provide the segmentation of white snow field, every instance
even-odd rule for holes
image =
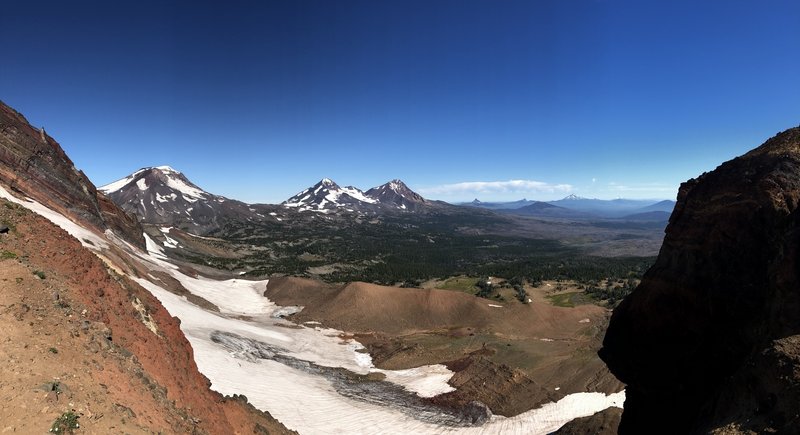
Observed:
[[[62,215],[36,202],[17,199],[0,186],[0,196],[22,205],[47,218],[75,237],[87,247],[99,253],[112,242],[130,252],[150,269],[165,272],[178,279],[187,290],[218,306],[220,313],[210,312],[146,279],[131,277],[160,300],[170,314],[181,319],[181,328],[192,346],[198,368],[212,383],[211,388],[227,395],[244,394],[255,407],[269,412],[289,428],[304,434],[419,434],[423,433],[510,434],[547,434],[578,417],[587,416],[612,406],[623,407],[624,392],[608,395],[600,393],[577,393],[511,418],[493,416],[476,427],[447,415],[444,410],[429,406],[420,397],[430,397],[453,389],[446,383],[452,374],[445,366],[437,365],[394,371],[376,369],[360,343],[340,338],[340,331],[318,327],[310,323],[300,328],[272,316],[282,308],[262,296],[268,282],[237,279],[221,281],[186,276],[167,260],[160,244],[146,236],[148,252],[143,252],[119,239],[107,231],[104,237],[83,228]],[[357,376],[379,371],[385,375],[385,382],[363,381]]]

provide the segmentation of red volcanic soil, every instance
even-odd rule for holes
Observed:
[[[231,434],[236,433],[289,433],[280,423],[249,405],[244,398],[225,398],[209,389],[209,381],[199,373],[193,359],[192,349],[179,328],[179,321],[171,316],[152,295],[135,283],[109,269],[99,258],[58,227],[19,206],[0,200],[0,222],[12,230],[0,237],[0,326],[4,332],[0,354],[4,367],[0,374],[0,418],[3,431],[46,432],[56,417],[69,410],[77,411],[82,429],[95,433],[150,433],[154,432]]]

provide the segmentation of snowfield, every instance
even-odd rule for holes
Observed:
[[[422,399],[453,390],[447,382],[453,374],[445,366],[435,365],[395,371],[376,369],[358,341],[341,339],[341,331],[319,327],[310,322],[299,328],[275,315],[288,311],[262,296],[268,282],[237,279],[219,281],[185,275],[167,260],[161,245],[145,235],[147,252],[143,252],[107,232],[104,236],[88,231],[60,214],[36,202],[17,199],[0,186],[0,195],[45,217],[75,237],[88,248],[98,253],[114,242],[151,270],[164,272],[175,278],[190,292],[216,305],[220,313],[206,310],[156,284],[156,279],[130,277],[158,298],[170,314],[182,320],[180,326],[193,348],[198,369],[212,382],[211,388],[227,395],[244,394],[255,407],[269,412],[289,428],[304,434],[396,434],[400,433],[547,434],[578,417],[587,416],[612,406],[622,407],[625,394],[578,393],[511,418],[490,415],[481,407],[459,410],[439,408]],[[384,374],[384,380],[376,379],[375,374]]]

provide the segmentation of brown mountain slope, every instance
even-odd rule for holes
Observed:
[[[357,282],[337,287],[308,279],[283,277],[270,279],[265,295],[280,305],[303,305],[305,309],[291,317],[296,322],[318,322],[351,334],[368,349],[375,365],[387,369],[403,369],[442,362],[457,374],[449,382],[459,390],[436,397],[436,402],[458,406],[477,400],[486,404],[496,415],[513,416],[570,393],[587,391],[618,392],[622,387],[608,372],[595,354],[607,317],[607,310],[594,305],[566,308],[543,304],[502,303],[455,291],[390,287]]]
[[[0,238],[3,261],[0,288],[2,323],[9,339],[0,348],[16,364],[17,370],[3,370],[0,385],[13,390],[3,392],[8,402],[9,418],[19,422],[21,428],[38,428],[43,421],[48,427],[55,415],[74,408],[81,416],[84,427],[96,433],[164,431],[178,433],[196,431],[215,434],[252,433],[258,426],[279,434],[285,431],[280,424],[241,401],[224,398],[208,389],[208,380],[198,372],[192,357],[192,349],[180,331],[178,322],[144,289],[108,269],[100,259],[81,246],[79,242],[41,217],[3,200],[0,206],[0,220],[13,229]],[[38,393],[37,387],[56,379],[69,388],[66,398],[46,399],[47,392]],[[20,389],[31,393],[18,401],[13,394]],[[32,271],[40,271],[45,278],[40,280]],[[43,413],[47,418],[37,415],[46,406],[50,407]]]
[[[635,291],[614,312],[600,354],[614,374],[629,386],[619,433],[672,433],[705,432],[710,430],[800,433],[800,254],[800,128],[793,128],[777,135],[753,151],[725,163],[711,172],[682,184],[658,259]]]
[[[577,331],[587,326],[579,321],[588,318],[599,322],[606,310],[596,305],[585,305],[572,308],[564,308],[541,304],[501,304],[464,293],[445,290],[390,287],[360,282],[353,282],[337,288],[308,279],[292,278],[270,279],[265,296],[281,305],[307,305],[305,309],[292,318],[299,321],[316,320],[334,328],[350,332],[381,332],[395,335],[442,329],[465,328],[485,329],[490,328],[493,332],[510,336],[523,335],[528,336],[537,334],[554,339],[573,337]]]
[[[0,199],[0,223],[11,231],[0,236],[3,270],[0,285],[0,322],[7,334],[0,349],[10,362],[0,374],[4,421],[19,422],[22,433],[48,428],[52,415],[75,408],[85,426],[97,425],[93,433],[153,432],[226,434],[262,432],[285,433],[286,429],[267,414],[257,411],[244,400],[225,398],[209,389],[209,381],[197,371],[190,345],[179,328],[179,321],[171,316],[151,294],[118,272],[142,275],[146,272],[111,242],[99,255],[87,250],[80,242],[46,219],[12,203]],[[98,235],[108,230],[134,244],[144,245],[139,225],[97,191],[82,173],[76,170],[59,145],[45,133],[30,126],[22,115],[0,102],[0,185],[18,196],[32,198]],[[69,387],[66,401],[39,407],[47,392],[38,393],[36,382],[47,382],[50,377]],[[16,396],[24,391],[32,404]]]
[[[141,229],[136,220],[122,211],[109,199],[97,190],[83,172],[78,170],[57,142],[42,129],[35,129],[22,115],[0,101],[0,181],[12,190],[44,204],[66,216],[100,230],[110,229],[126,240],[140,247],[144,246]]]

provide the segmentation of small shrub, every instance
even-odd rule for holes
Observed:
[[[57,348],[53,347],[51,347],[47,350],[50,352],[54,354],[58,354],[58,352]]]
[[[8,251],[0,251],[0,260],[5,259],[13,259],[17,258],[17,255],[15,253]]]
[[[32,274],[43,280],[47,277],[46,276],[44,272],[39,270],[35,270]]]
[[[73,434],[75,429],[77,429],[80,427],[78,422],[79,416],[72,411],[69,411],[64,413],[55,420],[50,428],[50,432],[58,434]]]

